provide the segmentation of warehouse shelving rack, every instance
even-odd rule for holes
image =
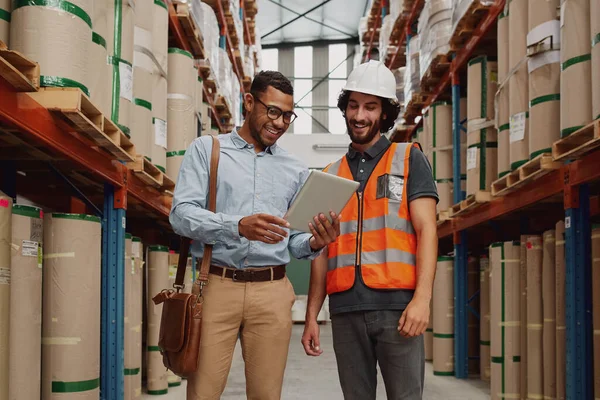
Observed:
[[[541,232],[547,229],[554,229],[554,224],[561,219],[565,220],[567,344],[566,349],[566,372],[567,398],[571,400],[593,398],[593,367],[591,363],[592,345],[591,293],[590,220],[600,215],[600,169],[598,165],[600,151],[598,149],[578,159],[564,163],[557,169],[536,180],[530,182],[502,197],[495,198],[470,211],[443,222],[437,227],[441,253],[455,251],[455,377],[468,378],[467,314],[470,307],[467,289],[467,256],[469,252],[481,251],[492,242],[502,240],[513,240],[522,233]],[[496,0],[484,15],[465,45],[454,53],[450,69],[441,77],[437,86],[427,97],[423,109],[443,98],[451,98],[453,107],[453,172],[454,182],[460,182],[460,136],[465,129],[460,120],[460,78],[470,57],[496,22],[498,16],[505,8],[506,0]],[[415,0],[411,11],[398,16],[390,41],[398,44],[398,52],[387,58],[386,65],[393,69],[403,65],[398,59],[424,4],[424,0]],[[422,123],[422,119],[410,129],[404,137],[394,137],[393,141],[409,141]],[[454,190],[454,204],[464,200],[464,192]],[[451,84],[451,95],[447,92]]]
[[[119,161],[82,136],[74,133],[74,129],[37,102],[26,93],[19,93],[4,78],[0,76],[0,189],[15,200],[18,194],[48,209],[64,212],[96,214],[102,217],[103,227],[102,242],[101,379],[100,388],[102,398],[122,400],[124,387],[124,361],[123,356],[124,334],[124,240],[126,230],[149,244],[177,244],[177,239],[171,229],[168,219],[173,197],[161,189],[151,186],[123,162]],[[177,20],[171,0],[167,0],[170,33],[177,38],[179,47],[190,51],[190,47]],[[225,43],[243,90],[243,76],[237,68],[230,39],[226,30]],[[205,91],[214,115],[215,105]],[[220,24],[225,20],[220,9]],[[245,36],[250,34],[245,23]]]

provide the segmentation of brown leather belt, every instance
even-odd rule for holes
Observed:
[[[211,265],[209,271],[212,274],[232,279],[233,281],[250,282],[260,282],[283,279],[286,273],[285,265],[282,265],[257,269],[257,268],[240,269],[219,267],[219,266]]]

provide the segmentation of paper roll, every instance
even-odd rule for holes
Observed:
[[[434,281],[433,314],[433,365],[434,375],[454,375],[454,295],[453,284],[454,280],[453,267],[454,262],[452,257],[438,257],[436,277]]]
[[[12,198],[8,197],[4,193],[0,192],[0,399],[4,400],[8,399],[9,387],[9,333],[10,315],[11,255],[12,215]]]
[[[527,350],[528,354],[527,369],[528,393],[530,397],[544,394],[544,387],[543,383],[544,371],[543,336],[543,325],[544,321],[543,308],[542,282],[543,274],[542,270],[543,262],[543,240],[541,236],[537,235],[535,236],[528,236],[526,245],[527,253]]]
[[[556,293],[556,393],[556,400],[565,400],[566,396],[566,305],[565,303],[566,289],[565,283],[566,279],[565,244],[565,226],[564,221],[559,221],[556,225],[555,247],[556,275],[555,281],[556,285],[555,293]]]
[[[40,67],[40,86],[78,87],[89,95],[89,51],[92,39],[91,0],[85,1],[72,1],[83,10],[83,12],[65,11],[52,7],[44,6],[31,6],[23,1],[22,6],[13,10],[11,17],[11,49],[21,52],[25,56],[39,63]]]
[[[74,214],[55,214],[45,215],[44,232],[44,261],[43,288],[44,298],[42,316],[42,400],[56,399],[58,393],[76,393],[79,399],[98,399],[100,380],[101,260],[102,225],[99,217]],[[72,257],[60,257],[59,254],[72,254]]]
[[[43,213],[40,208],[18,205],[14,205],[12,213],[11,290],[10,305],[11,303],[9,346],[10,357],[9,364],[9,399],[32,399],[39,398],[41,387],[41,373],[42,301],[42,257],[43,235]]]
[[[10,13],[12,9],[12,0],[0,0],[0,40],[10,47],[9,39],[10,37]]]

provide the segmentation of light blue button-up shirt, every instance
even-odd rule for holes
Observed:
[[[218,172],[216,214],[207,210],[210,162],[212,150],[212,138],[205,136],[194,140],[185,154],[177,180],[170,217],[170,223],[177,234],[193,239],[192,254],[202,258],[204,243],[213,244],[212,264],[222,266],[241,268],[287,264],[290,260],[289,252],[297,259],[312,259],[319,254],[312,251],[309,244],[310,234],[284,229],[289,232],[288,237],[276,244],[269,244],[240,237],[238,229],[239,222],[243,217],[261,213],[283,217],[298,192],[308,177],[309,171],[306,165],[275,144],[259,154],[255,153],[254,146],[250,145],[234,129],[233,133],[217,136],[221,146]]]

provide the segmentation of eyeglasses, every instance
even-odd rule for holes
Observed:
[[[292,111],[283,112],[281,109],[275,106],[270,106],[262,102],[258,97],[254,96],[255,100],[267,108],[267,116],[272,120],[276,120],[283,115],[283,122],[289,125],[297,118],[297,115]]]

